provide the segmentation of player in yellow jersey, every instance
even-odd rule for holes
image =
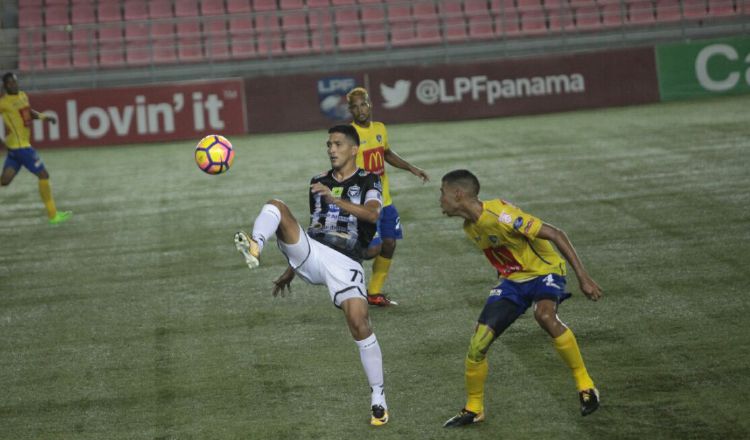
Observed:
[[[368,252],[368,258],[374,258],[372,276],[368,286],[368,302],[372,305],[385,306],[398,304],[383,295],[383,285],[387,277],[396,248],[396,240],[400,240],[403,236],[398,212],[391,199],[388,177],[385,164],[409,171],[424,182],[429,180],[428,174],[423,170],[409,163],[390,148],[386,127],[383,123],[371,121],[371,102],[367,90],[359,86],[351,90],[347,95],[349,110],[353,118],[352,124],[359,134],[361,142],[357,158],[357,166],[380,176],[383,189],[383,206],[378,223],[378,230]]]
[[[501,283],[492,290],[479,317],[465,360],[465,381],[468,401],[459,413],[445,422],[444,427],[458,427],[484,421],[484,385],[488,372],[487,352],[494,340],[532,305],[534,316],[539,325],[553,338],[554,347],[571,371],[578,391],[582,415],[586,416],[599,408],[599,393],[586,369],[573,332],[556,316],[559,304],[572,295],[565,292],[566,260],[573,268],[582,291],[589,299],[596,301],[602,297],[602,290],[587,272],[567,236],[563,231],[500,199],[483,201],[478,198],[480,186],[478,179],[468,170],[454,170],[442,178],[440,204],[445,215],[464,218],[464,232],[483,252],[500,276]],[[563,256],[565,261],[555,251],[553,244]]]
[[[48,120],[53,124],[57,122],[55,118],[31,109],[27,95],[19,89],[16,74],[9,72],[2,77],[4,93],[0,98],[0,110],[6,129],[5,143],[0,140],[0,148],[5,147],[8,151],[0,178],[0,185],[7,187],[12,181],[22,165],[39,178],[38,183],[40,195],[47,211],[50,224],[58,224],[68,219],[72,213],[68,211],[57,211],[53,197],[49,180],[49,174],[37,153],[32,147],[30,142],[32,119]]]

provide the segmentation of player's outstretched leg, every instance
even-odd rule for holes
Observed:
[[[289,209],[281,200],[271,199],[261,209],[254,223],[252,234],[248,234],[242,231],[236,233],[234,239],[237,250],[242,254],[249,268],[253,269],[259,265],[259,258],[266,242],[275,233],[278,239],[285,243],[294,244],[299,240],[299,225]]]

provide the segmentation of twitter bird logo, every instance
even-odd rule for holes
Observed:
[[[388,85],[381,83],[380,88],[381,95],[384,101],[382,107],[390,109],[400,107],[405,103],[409,96],[411,82],[407,80],[397,80],[393,87],[389,87]]]

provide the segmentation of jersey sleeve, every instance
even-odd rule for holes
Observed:
[[[364,190],[365,196],[363,203],[366,203],[371,200],[376,200],[381,206],[383,205],[382,186],[380,179],[376,174],[370,173],[367,177],[365,186]]]
[[[510,225],[506,225],[506,228],[510,234],[517,236],[524,236],[531,240],[535,239],[543,223],[540,219],[519,209],[515,209],[512,218],[512,222]]]

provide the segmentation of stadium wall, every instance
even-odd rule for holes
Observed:
[[[56,126],[34,121],[34,145],[40,147],[87,146],[199,138],[213,132],[229,135],[248,133],[270,133],[321,129],[349,118],[344,95],[354,86],[363,85],[372,92],[374,118],[390,123],[441,121],[519,115],[653,103],[659,101],[750,92],[750,37],[732,37],[679,44],[484,62],[440,65],[425,67],[396,67],[337,73],[263,77],[197,82],[182,82],[167,85],[32,93],[30,97],[33,109],[53,114],[61,121]]]

